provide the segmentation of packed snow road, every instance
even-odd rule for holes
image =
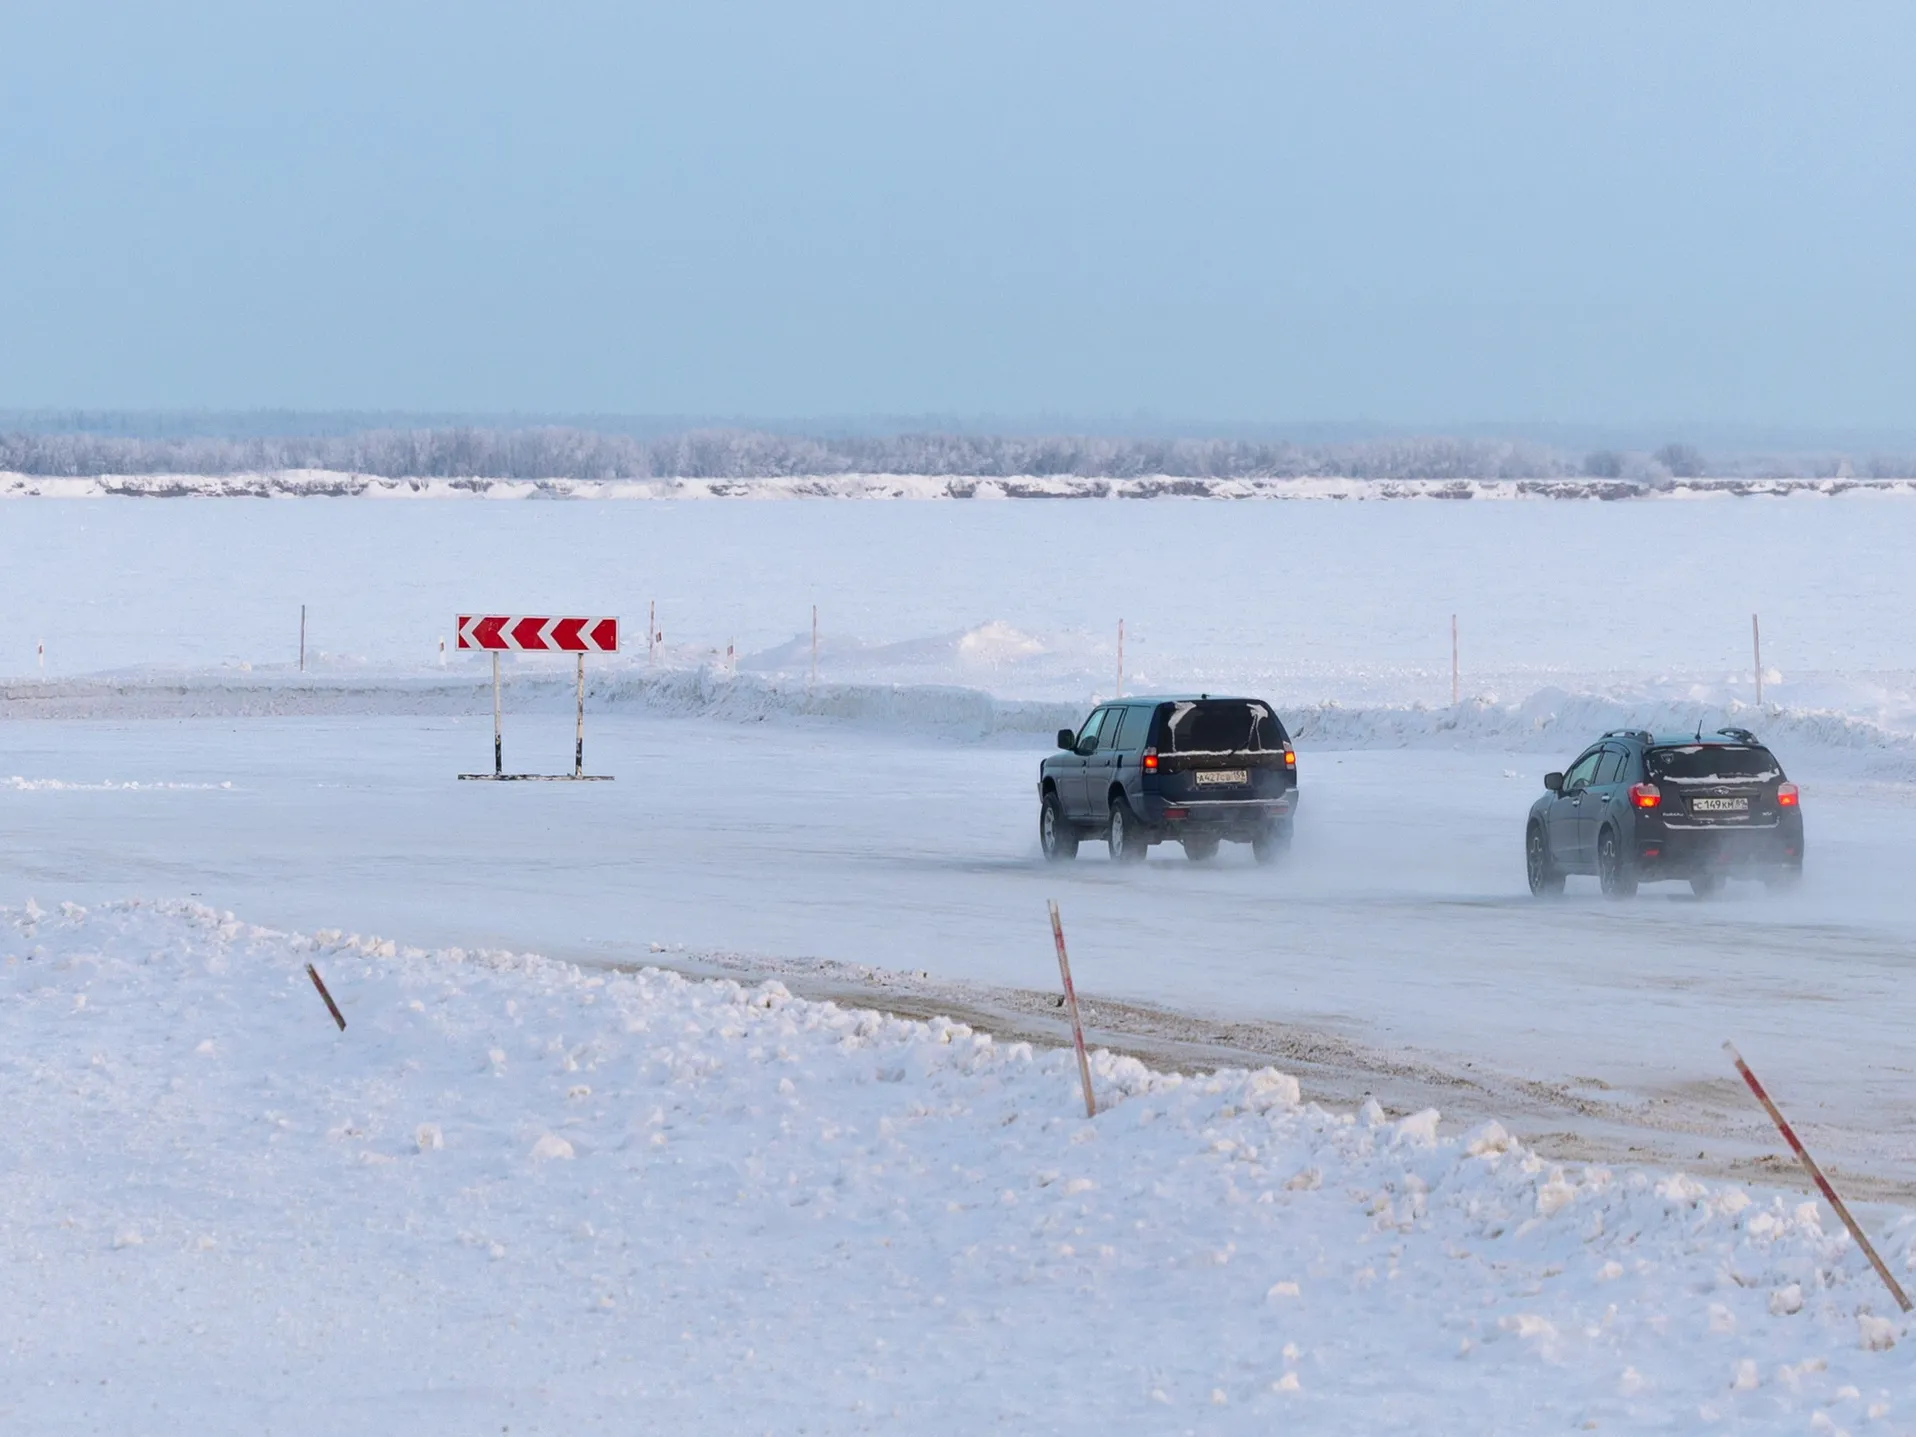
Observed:
[[[1192,1065],[1269,1060],[1303,1077],[1307,1094],[1344,1102],[1372,1093],[1399,1112],[1433,1104],[1460,1120],[1494,1115],[1563,1156],[1635,1157],[1788,1182],[1794,1176],[1723,1062],[1718,1044],[1734,1036],[1836,1170],[1865,1195],[1916,1181],[1916,1083],[1904,1055],[1916,948],[1916,895],[1896,875],[1916,833],[1911,791],[1838,754],[1784,755],[1804,789],[1812,867],[1802,893],[1783,899],[1740,884],[1710,903],[1669,887],[1614,905],[1577,879],[1565,901],[1539,904],[1524,893],[1520,821],[1544,771],[1568,755],[1411,750],[1304,753],[1298,850],[1281,868],[1257,869],[1237,846],[1203,869],[1160,847],[1142,869],[1116,869],[1092,845],[1075,864],[1051,867],[1037,858],[1032,780],[1038,753],[1022,747],[892,736],[859,726],[795,720],[758,724],[592,715],[587,767],[618,776],[601,786],[459,784],[453,776],[490,758],[487,721],[412,718],[9,723],[0,775],[0,861],[10,902],[188,896],[284,928],[342,927],[417,942],[530,949],[574,961],[776,973],[798,991],[848,996],[903,1012],[963,1012],[1002,1033],[1056,1036],[1056,1017],[1036,995],[1055,981],[1043,900],[1060,900],[1098,1042]],[[508,766],[566,765],[570,721],[534,714],[508,726]]]

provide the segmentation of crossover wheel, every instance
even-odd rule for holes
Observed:
[[[1294,820],[1287,818],[1271,823],[1252,839],[1253,854],[1256,862],[1265,865],[1273,864],[1288,854],[1292,844]]]
[[[1124,799],[1118,796],[1112,803],[1108,833],[1108,849],[1112,861],[1120,863],[1136,863],[1144,860],[1148,851],[1148,841]]]
[[[1054,791],[1047,791],[1042,798],[1039,825],[1041,848],[1046,859],[1055,862],[1067,861],[1076,858],[1079,842],[1077,835],[1065,819]]]
[[[1542,825],[1533,823],[1527,829],[1525,844],[1526,867],[1529,889],[1534,896],[1543,897],[1561,894],[1565,885],[1565,875],[1554,867],[1550,857]]]
[[[1186,837],[1181,840],[1187,859],[1197,863],[1207,862],[1215,858],[1219,850],[1220,840],[1215,836],[1204,836],[1195,835]]]
[[[1606,827],[1599,836],[1597,862],[1600,887],[1604,895],[1616,899],[1627,899],[1636,896],[1638,880],[1633,867],[1626,858],[1616,831]]]

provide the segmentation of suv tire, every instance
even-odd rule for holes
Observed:
[[[1288,854],[1292,843],[1294,820],[1287,818],[1274,821],[1253,837],[1252,846],[1255,861],[1262,865],[1273,864]]]
[[[1055,790],[1047,790],[1042,798],[1039,825],[1041,849],[1046,861],[1061,862],[1076,859],[1079,843],[1077,832],[1064,817]]]
[[[1117,863],[1136,863],[1144,861],[1148,851],[1148,841],[1126,800],[1122,796],[1113,798],[1107,835],[1108,850],[1111,860]]]
[[[1629,863],[1616,830],[1606,826],[1600,833],[1598,841],[1597,866],[1600,887],[1604,896],[1621,900],[1635,897],[1638,887],[1638,879],[1633,865]]]
[[[1560,895],[1565,888],[1565,876],[1551,861],[1542,825],[1533,822],[1527,829],[1525,843],[1526,869],[1529,888],[1533,896],[1544,897]]]
[[[1706,899],[1720,894],[1725,886],[1725,877],[1719,872],[1709,871],[1693,874],[1689,881],[1694,895],[1700,899]]]

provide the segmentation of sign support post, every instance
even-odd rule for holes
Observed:
[[[501,694],[500,659],[496,650],[491,656],[493,698],[495,778],[502,776]]]
[[[561,617],[498,615],[459,615],[456,621],[458,650],[489,650],[492,660],[494,740],[494,769],[491,774],[463,773],[456,776],[462,780],[511,781],[608,781],[612,776],[586,774],[583,763],[583,728],[585,697],[584,655],[589,652],[614,653],[620,648],[617,617]],[[502,740],[502,686],[499,654],[505,651],[528,652],[571,652],[577,656],[574,767],[571,774],[506,773],[503,769]]]
[[[575,768],[573,778],[583,778],[583,727],[585,688],[584,654],[580,651],[577,661],[577,715],[575,733]]]

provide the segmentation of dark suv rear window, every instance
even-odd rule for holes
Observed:
[[[1288,739],[1277,716],[1263,703],[1239,700],[1213,700],[1171,703],[1160,712],[1157,747],[1172,753],[1282,750]]]
[[[1781,767],[1766,748],[1743,745],[1697,744],[1649,750],[1647,757],[1652,778],[1679,781],[1731,780],[1767,780],[1781,777]]]

